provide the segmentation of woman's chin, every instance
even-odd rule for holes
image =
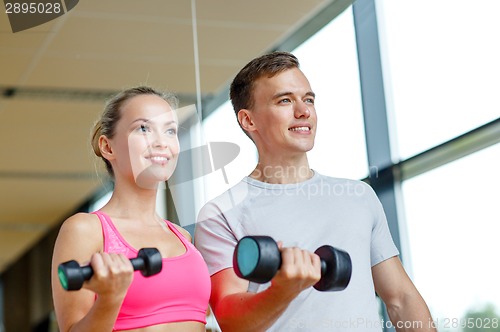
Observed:
[[[147,189],[158,189],[165,188],[165,183],[170,177],[172,172],[165,169],[158,170],[150,168],[148,168],[138,175],[135,179],[136,183],[140,188]]]

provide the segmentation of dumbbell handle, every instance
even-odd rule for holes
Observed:
[[[324,260],[320,258],[320,262],[321,276],[323,277],[326,273],[327,269],[327,265],[325,261],[326,260]],[[282,261],[281,255],[280,254],[279,259],[278,270],[281,269]]]
[[[138,257],[130,259],[134,270],[143,270],[145,267],[145,261],[143,258]],[[92,266],[88,265],[80,267],[82,275],[83,275],[83,279],[87,281],[90,280],[93,275],[93,270]]]
[[[320,285],[325,282],[323,278],[327,273],[330,274],[334,271],[329,271],[328,268],[326,261],[321,257],[320,258],[320,267],[322,281],[321,279],[316,285],[315,283],[314,288],[319,289],[323,288],[324,287]],[[314,253],[317,253],[319,249],[320,250],[332,252],[337,252],[335,253],[339,254],[343,251],[338,250],[333,247],[328,245],[325,245],[321,247]],[[278,269],[281,269],[282,262],[281,255],[279,257],[279,262]]]
[[[91,266],[92,265],[80,266],[78,262],[74,260],[72,260],[60,264],[58,268],[58,275],[60,282],[64,289],[69,290],[79,290],[83,284],[83,282],[90,279],[93,274],[93,270]],[[130,259],[132,265],[134,270],[140,270],[144,276],[150,276],[160,272],[162,267],[161,260],[161,255],[156,248],[143,248],[138,252],[138,257]],[[149,262],[149,267],[148,264],[147,259]]]

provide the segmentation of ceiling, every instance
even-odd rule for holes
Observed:
[[[193,1],[181,0],[150,0],[146,1],[126,0],[84,0],[62,16],[39,26],[13,33],[5,10],[0,16],[0,274],[39,240],[100,189],[103,179],[98,175],[101,171],[89,145],[90,128],[102,110],[105,99],[110,93],[139,84],[146,84],[176,92],[182,105],[196,103],[197,90],[204,101],[222,94],[235,73],[254,56],[277,48],[327,10],[339,13],[350,5],[352,1],[340,0],[260,0],[246,1],[202,0],[195,3],[197,43],[193,42]],[[196,60],[195,49],[199,52]]]

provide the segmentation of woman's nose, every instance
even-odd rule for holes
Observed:
[[[155,131],[153,135],[153,140],[152,144],[154,147],[167,148],[168,148],[168,140],[165,134],[157,131]]]

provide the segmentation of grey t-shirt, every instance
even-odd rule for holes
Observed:
[[[353,267],[351,280],[347,288],[339,292],[321,292],[311,288],[303,291],[289,306],[285,312],[268,331],[380,331],[383,323],[379,317],[379,305],[376,299],[370,267],[399,254],[393,242],[382,206],[371,187],[362,181],[327,177],[316,173],[308,180],[295,184],[268,184],[246,177],[238,184],[208,203],[201,209],[195,229],[195,244],[205,259],[211,275],[232,266],[233,253],[238,240],[247,235],[266,235],[283,242],[283,247],[294,246],[313,252],[319,247],[325,244],[347,251],[351,257]],[[271,284],[250,283],[248,292],[261,292]]]

